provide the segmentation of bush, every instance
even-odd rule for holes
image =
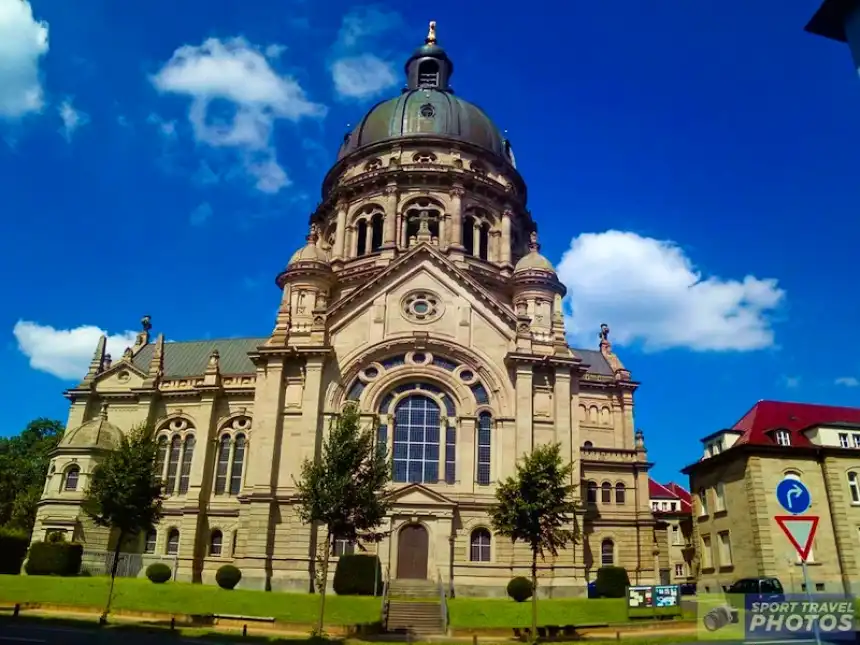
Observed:
[[[30,547],[27,561],[24,569],[28,575],[47,575],[70,576],[78,575],[81,565],[83,546],[79,544],[61,541],[57,542],[35,542]]]
[[[507,589],[507,593],[510,598],[517,602],[523,602],[532,597],[533,593],[532,581],[524,577],[515,577],[508,582]]]
[[[156,584],[161,584],[170,580],[172,576],[172,571],[170,567],[163,563],[157,562],[149,565],[146,570],[145,575],[150,581]]]
[[[15,575],[20,574],[22,565],[27,553],[30,540],[28,535],[20,532],[6,531],[0,531],[0,574],[10,574]]]
[[[622,567],[612,566],[606,566],[598,568],[595,584],[595,589],[597,597],[601,598],[623,598],[630,583],[626,569]]]
[[[381,595],[383,586],[382,571],[379,559],[375,554],[347,554],[340,556],[337,564],[333,581],[334,591],[339,595],[361,595],[368,596]],[[376,589],[373,588],[376,581]]]
[[[216,583],[223,589],[230,590],[234,589],[241,579],[242,575],[240,570],[235,566],[227,564],[220,567],[216,573]]]

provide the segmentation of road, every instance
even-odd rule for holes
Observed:
[[[87,645],[114,644],[120,639],[124,645],[162,645],[165,640],[186,644],[194,643],[201,645],[201,639],[181,638],[174,639],[165,633],[139,632],[124,629],[120,631],[109,629],[102,630],[94,628],[42,625],[35,622],[1,620],[0,625],[0,645]],[[208,643],[218,642],[207,639]],[[226,643],[232,642],[225,639]]]

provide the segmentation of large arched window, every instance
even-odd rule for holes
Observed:
[[[601,566],[613,566],[615,558],[614,550],[615,548],[613,540],[606,538],[601,543]]]
[[[483,412],[479,415],[478,424],[478,437],[477,444],[478,448],[477,461],[477,483],[483,485],[489,485],[491,477],[491,440],[492,418],[489,412]]]
[[[222,554],[223,540],[223,533],[219,530],[213,530],[210,536],[209,555],[214,557],[218,557]]]
[[[383,231],[384,217],[381,213],[377,213],[371,218],[370,229],[370,248],[371,252],[376,252],[381,249],[383,242]]]
[[[168,439],[166,435],[163,435],[158,438],[155,467],[155,470],[159,477],[163,479],[164,475],[164,469],[167,461],[168,445]]]
[[[241,489],[246,443],[246,438],[244,434],[238,434],[235,439],[234,451],[231,469],[230,486],[230,495],[238,495]]]
[[[618,482],[615,487],[615,503],[620,505],[625,504],[626,492],[626,488],[623,482]]]
[[[848,481],[850,497],[853,504],[860,504],[860,478],[856,472],[853,471],[848,473]]]
[[[393,481],[398,482],[427,483],[438,483],[439,477],[440,410],[433,399],[414,393],[402,400],[396,408],[393,447]]]
[[[229,434],[224,434],[220,439],[217,456],[215,486],[215,493],[220,495],[226,492],[230,458],[231,439]]]
[[[612,500],[612,485],[608,482],[604,482],[601,486],[601,503],[606,504],[610,504]]]
[[[490,225],[485,222],[479,228],[478,232],[479,236],[478,255],[482,260],[489,260],[489,255]]]
[[[77,490],[79,479],[80,470],[78,466],[73,466],[66,471],[64,489],[67,491],[73,491]]]
[[[586,502],[589,504],[597,504],[597,496],[598,486],[595,481],[588,481],[586,487]]]
[[[467,216],[463,218],[462,227],[462,243],[465,249],[466,254],[474,255],[475,251],[475,225],[476,219],[472,216]]]
[[[167,538],[165,551],[167,555],[177,555],[179,548],[180,534],[178,530],[174,528],[169,531]]]
[[[489,531],[485,528],[478,528],[471,532],[470,541],[470,561],[477,562],[489,562],[491,558],[491,536]]]
[[[165,494],[169,495],[175,492],[176,488],[177,473],[179,466],[181,450],[181,439],[177,434],[171,441],[168,465],[167,470],[167,478],[165,488]]]
[[[188,490],[191,470],[196,440],[192,434],[185,438],[179,482],[179,495],[186,494]]]
[[[356,256],[362,256],[366,254],[367,250],[368,230],[368,226],[366,220],[360,220],[356,226],[357,245],[356,252]]]

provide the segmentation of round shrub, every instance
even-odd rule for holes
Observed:
[[[236,567],[230,564],[221,566],[216,573],[216,583],[223,589],[230,590],[234,589],[241,579],[242,575],[240,570]]]
[[[533,596],[533,588],[532,583],[528,578],[522,577],[515,577],[508,582],[507,589],[507,593],[510,598],[517,602],[524,602]]]
[[[344,554],[339,557],[333,580],[333,589],[339,595],[381,595],[383,588],[383,577],[379,558],[374,554]]]
[[[630,582],[626,569],[622,567],[612,566],[603,566],[598,569],[595,584],[596,595],[600,598],[624,598]]]
[[[152,582],[158,584],[164,583],[170,580],[172,576],[172,572],[170,567],[163,563],[153,563],[148,566],[146,570],[146,577]]]

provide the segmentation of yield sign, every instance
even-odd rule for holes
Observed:
[[[800,556],[801,560],[805,562],[809,555],[819,522],[819,516],[774,516],[775,520],[785,534]]]

